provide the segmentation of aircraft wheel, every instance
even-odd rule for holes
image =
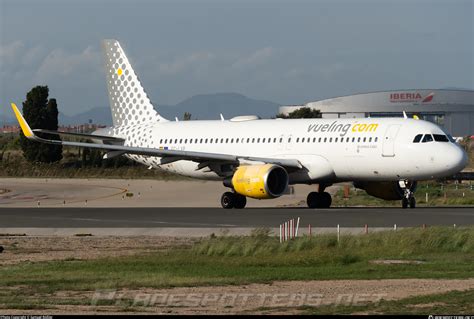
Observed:
[[[404,197],[402,200],[402,208],[406,209],[408,207],[409,203],[408,199]]]
[[[224,209],[231,209],[234,207],[235,203],[235,197],[234,193],[230,192],[226,192],[222,195],[221,200],[221,204]]]
[[[246,205],[247,201],[245,196],[238,194],[234,194],[234,208],[239,209],[243,209]]]
[[[416,206],[416,201],[415,197],[411,197],[409,200],[409,204],[410,208],[415,208]]]
[[[320,207],[321,197],[320,193],[316,192],[310,192],[307,197],[307,206],[310,208],[318,208]]]
[[[332,202],[332,198],[330,194],[328,192],[324,192],[320,194],[321,198],[322,209],[323,208],[328,208],[330,207]]]

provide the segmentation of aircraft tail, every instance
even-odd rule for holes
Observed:
[[[168,121],[158,114],[155,110],[151,102],[126,56],[118,41],[116,40],[107,39],[102,41],[102,48],[105,61],[105,66],[109,99],[112,114],[113,126],[132,125],[142,123]]]

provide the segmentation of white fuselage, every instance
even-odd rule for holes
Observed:
[[[285,119],[234,121],[192,121],[166,122],[115,127],[100,132],[124,138],[127,146],[155,148],[260,157],[298,159],[305,168],[290,172],[290,184],[305,183],[349,181],[369,181],[424,180],[445,177],[456,173],[464,168],[467,163],[467,156],[459,146],[452,142],[433,141],[413,143],[415,136],[419,134],[438,134],[446,137],[446,133],[433,123],[420,120],[397,118],[359,118],[357,119]],[[160,164],[160,158],[137,155],[126,155],[130,158],[143,164],[190,177],[205,179],[223,179],[222,174],[210,169],[198,169],[198,162],[181,160],[166,164]]]

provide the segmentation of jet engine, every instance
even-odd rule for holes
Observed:
[[[354,187],[365,190],[369,195],[386,200],[398,200],[403,199],[404,191],[397,181],[392,181],[388,182],[354,182]],[[412,183],[411,185],[407,185],[410,189],[410,190],[414,191],[416,187],[416,183]]]
[[[263,164],[261,165],[247,165],[238,167],[231,179],[224,180],[224,186],[231,187],[239,194],[256,199],[267,199],[279,197],[284,193],[287,188],[289,180],[288,174],[284,168],[280,166],[272,164]]]

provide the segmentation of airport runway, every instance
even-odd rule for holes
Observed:
[[[227,210],[215,208],[72,208],[0,208],[0,228],[26,228],[30,227],[43,228],[154,228],[159,227],[192,228],[215,227],[219,228],[250,227],[277,227],[281,223],[289,219],[300,217],[302,225],[310,224],[315,227],[333,227],[338,224],[342,227],[363,227],[365,223],[372,227],[391,227],[395,224],[400,227],[427,225],[474,225],[474,207],[466,208],[420,208],[412,209],[390,208],[337,208],[314,210],[302,208],[254,208],[239,210]]]

